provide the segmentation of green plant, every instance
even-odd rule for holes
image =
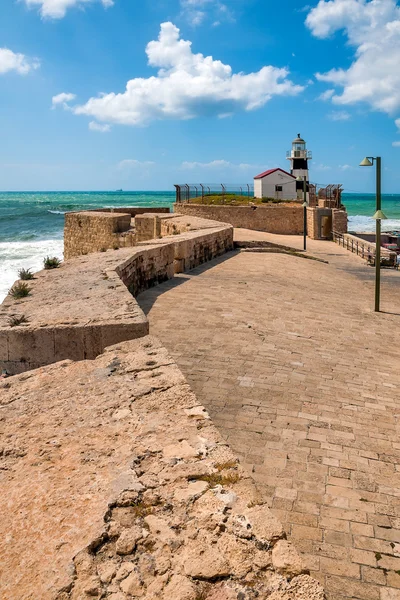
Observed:
[[[60,266],[61,262],[57,257],[51,257],[47,256],[43,261],[44,267],[44,269],[48,270],[52,269],[57,268]]]
[[[34,279],[34,276],[30,269],[27,269],[21,268],[18,272],[19,279],[22,280],[30,280]]]
[[[379,552],[376,552],[375,555],[376,560],[379,561],[381,560],[382,556]]]
[[[16,282],[10,290],[10,295],[15,299],[20,299],[30,295],[31,288],[25,283],[20,282]]]
[[[102,249],[101,247],[99,251],[102,252],[106,252],[106,248],[102,247]]]
[[[25,316],[26,315],[11,315],[13,316],[9,317],[8,322],[9,326],[12,327],[18,326],[29,321],[28,320]]]

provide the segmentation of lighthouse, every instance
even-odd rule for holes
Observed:
[[[312,160],[312,153],[306,149],[306,141],[300,137],[300,132],[295,140],[294,138],[291,151],[287,151],[287,159],[290,160],[291,166],[290,172],[294,177],[304,179],[304,175],[308,185],[309,181],[308,160]],[[302,190],[303,188],[303,183],[298,181],[296,184],[297,189]]]

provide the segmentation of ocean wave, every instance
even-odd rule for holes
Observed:
[[[348,227],[349,231],[360,232],[374,232],[376,227],[376,223],[373,218],[362,215],[355,215],[353,216],[349,216],[348,223]],[[400,230],[400,219],[388,219],[383,221],[382,222],[382,231]]]
[[[48,208],[47,212],[52,214],[56,214],[63,215],[68,211],[54,210],[49,210]]]
[[[37,241],[22,241],[0,242],[0,303],[4,298],[16,279],[18,279],[18,270],[22,268],[29,268],[34,272],[43,269],[43,259],[47,256],[56,256],[61,259],[63,256],[63,239],[48,239]]]

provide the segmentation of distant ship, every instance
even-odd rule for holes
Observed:
[[[123,192],[123,190],[121,189],[117,189],[116,192]]]

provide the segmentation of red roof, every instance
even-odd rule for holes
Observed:
[[[286,174],[295,179],[295,177],[291,174],[284,170],[280,168],[274,168],[276,169],[271,169],[264,172],[254,177],[254,179],[261,179],[277,171],[280,171]]]

